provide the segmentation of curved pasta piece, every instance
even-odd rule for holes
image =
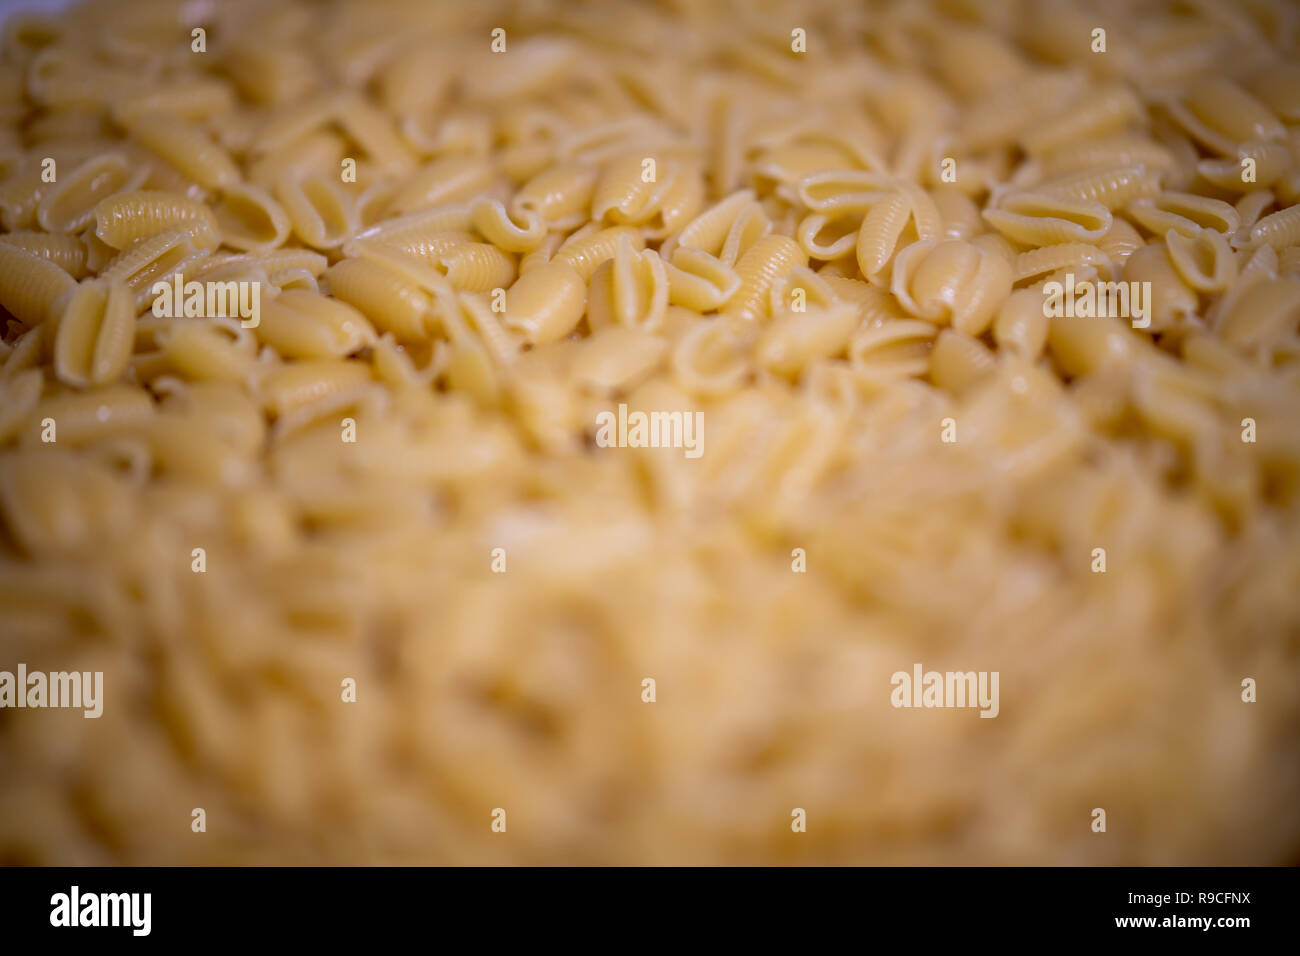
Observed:
[[[937,324],[950,324],[956,329],[969,335],[979,335],[989,326],[999,306],[1010,294],[1012,286],[1012,269],[1003,258],[971,244],[955,240],[939,241],[925,240],[913,244],[901,252],[895,265],[891,288],[895,297],[909,314]]]
[[[204,220],[216,229],[216,221],[210,208],[206,203],[185,196],[154,190],[142,189],[117,193],[104,199],[95,206],[93,213],[96,237],[112,248],[122,250],[171,228]]]
[[[669,299],[669,284],[664,264],[655,250],[637,250],[626,237],[620,241],[613,257],[598,268],[592,277],[588,296],[587,311],[589,323],[594,330],[610,324],[653,332],[662,323]]]
[[[46,232],[78,232],[94,220],[96,206],[103,199],[116,193],[137,188],[145,179],[148,170],[130,166],[125,156],[118,153],[109,153],[88,160],[54,184],[42,197],[36,211],[37,221]]]
[[[773,282],[798,267],[807,265],[807,256],[794,240],[782,235],[771,235],[758,240],[736,263],[736,272],[741,282],[740,288],[728,301],[723,310],[725,314],[747,319],[755,319],[767,313],[769,292]]]
[[[1068,242],[1096,243],[1110,228],[1113,222],[1111,213],[1105,206],[1092,201],[1040,195],[1030,192],[1011,194],[1003,198],[999,207],[984,210],[982,217],[999,232],[1012,241],[1032,245],[1046,245]]]
[[[116,380],[124,373],[133,350],[135,338],[135,301],[130,289],[122,283],[88,282],[79,286],[66,300],[58,321],[53,353],[54,372],[60,381],[78,388],[106,385]]]
[[[343,189],[329,176],[310,173],[304,175],[285,174],[276,185],[275,195],[288,217],[293,232],[303,244],[319,250],[330,250],[338,247],[356,232],[359,222],[350,199]]]
[[[288,215],[269,193],[260,187],[248,184],[235,184],[223,190],[214,212],[217,225],[223,243],[239,250],[248,251],[263,251],[272,249],[283,244],[289,236],[292,224]]]
[[[548,262],[540,265],[522,275],[507,292],[505,322],[508,327],[520,333],[532,344],[544,344],[565,338],[577,327],[587,307],[587,286],[577,270],[566,262]]]
[[[664,265],[669,287],[669,303],[702,313],[718,310],[740,289],[741,281],[735,270],[703,250],[688,246],[677,247],[671,262]]]
[[[29,326],[40,324],[48,317],[51,309],[60,298],[76,287],[77,283],[68,273],[51,261],[7,243],[0,243],[0,306],[20,321]]]

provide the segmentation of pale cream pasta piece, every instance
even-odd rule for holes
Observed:
[[[381,331],[391,332],[400,340],[420,340],[428,335],[427,320],[434,303],[430,294],[402,275],[386,265],[360,258],[341,260],[326,271],[331,296],[357,308]]]
[[[705,251],[689,246],[681,246],[676,249],[670,263],[665,263],[669,302],[701,314],[718,310],[740,289],[741,281],[735,270]]]
[[[1124,213],[1149,232],[1161,236],[1172,229],[1189,236],[1195,235],[1203,229],[1209,229],[1227,236],[1235,234],[1240,227],[1240,218],[1235,208],[1229,203],[1209,197],[1179,192],[1164,192],[1155,198],[1135,200],[1125,207]]]
[[[550,262],[538,266],[523,275],[507,290],[505,320],[507,326],[523,334],[527,341],[537,345],[557,341],[571,333],[582,319],[587,306],[587,286],[579,272],[566,262]]]
[[[995,369],[997,360],[993,351],[975,338],[952,329],[944,329],[939,334],[930,353],[929,378],[937,385],[956,394],[961,394],[987,378]]]
[[[52,261],[14,245],[0,242],[0,305],[15,318],[28,325],[36,325],[44,321],[57,300],[77,286],[76,280]]]
[[[756,241],[736,263],[736,272],[741,282],[740,287],[723,308],[724,313],[747,319],[756,319],[766,314],[769,307],[768,296],[773,282],[798,267],[807,265],[807,256],[795,241],[786,236],[770,235]]]
[[[289,216],[278,202],[263,188],[248,184],[233,184],[224,189],[214,209],[214,216],[223,243],[241,251],[265,251],[282,245],[289,236],[292,226]]]
[[[44,192],[36,211],[37,223],[48,232],[77,232],[95,220],[96,205],[103,199],[114,194],[136,188],[143,182],[148,171],[132,167],[125,156],[115,153],[109,153],[91,159],[57,181],[48,191]]]
[[[524,208],[519,216],[513,218],[500,199],[484,199],[474,204],[471,210],[471,222],[476,230],[491,244],[506,252],[515,253],[528,253],[538,248],[547,236],[547,225],[540,213]]]
[[[587,312],[588,324],[594,330],[611,324],[653,332],[661,324],[669,301],[669,279],[663,262],[656,251],[648,249],[638,251],[625,236],[620,242],[613,257],[601,265],[592,275],[588,291]]]
[[[368,320],[356,309],[341,301],[306,290],[289,289],[270,302],[263,304],[256,334],[260,342],[270,345],[281,356],[307,359],[345,357],[375,343],[377,337]]]
[[[202,220],[206,221],[216,230],[216,220],[211,209],[206,203],[181,195],[154,190],[141,189],[116,193],[100,201],[93,210],[94,230],[97,238],[114,249],[122,250],[174,227]]]
[[[891,291],[908,314],[939,324],[950,324],[959,331],[972,335],[981,334],[992,321],[997,309],[1011,292],[1013,275],[1011,268],[1001,257],[959,240],[946,240],[937,244],[930,239],[912,244],[900,253],[894,270]]]
[[[624,241],[630,242],[634,249],[640,250],[645,247],[645,240],[639,230],[628,226],[616,226],[609,228],[589,231],[585,234],[575,233],[556,251],[552,261],[561,262],[573,267],[585,281],[590,279],[599,266],[614,256],[620,244]]]
[[[147,114],[133,118],[127,125],[133,139],[165,160],[183,174],[206,189],[225,189],[239,182],[241,178],[239,168],[227,152],[217,144],[200,128],[175,117],[153,114]]]
[[[1203,230],[1197,235],[1190,237],[1171,229],[1165,236],[1169,259],[1183,282],[1198,293],[1222,292],[1236,279],[1238,267],[1237,259],[1227,240],[1218,232],[1211,230]]]
[[[837,303],[830,305],[818,305],[801,312],[789,312],[775,316],[755,344],[755,361],[761,367],[783,376],[796,376],[818,360],[835,357],[843,353],[858,323],[857,311],[848,303]]]
[[[135,300],[129,289],[121,283],[104,283],[91,281],[82,284],[65,299],[58,322],[53,353],[54,372],[60,381],[75,387],[99,386],[111,383],[124,373],[133,350],[135,338]]]
[[[309,173],[305,175],[286,174],[277,182],[274,194],[288,218],[293,234],[304,244],[316,250],[328,250],[338,248],[357,231],[359,224],[352,201],[345,189],[330,176]]]
[[[67,234],[53,234],[34,231],[21,231],[0,234],[0,242],[28,252],[57,265],[76,279],[84,278],[88,272],[87,264],[88,252],[86,244],[79,236]]]
[[[1007,195],[996,208],[988,208],[983,211],[984,219],[1010,241],[1031,245],[1046,245],[1068,242],[1096,243],[1110,229],[1113,219],[1110,211],[1102,204],[1084,199],[1041,195],[1031,192],[1020,192]]]

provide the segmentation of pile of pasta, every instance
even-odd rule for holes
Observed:
[[[1300,780],[1300,9],[1288,2],[542,2],[131,0],[8,19],[0,68],[0,669],[104,672],[103,711],[0,709],[0,861],[51,863],[1278,863],[1298,859]],[[1000,713],[892,707],[890,675],[913,668],[1000,673]],[[703,451],[598,445],[596,415],[618,407],[703,414]],[[1045,283],[1150,282],[1150,317],[1047,317]],[[253,283],[261,315],[155,314],[156,282]]]

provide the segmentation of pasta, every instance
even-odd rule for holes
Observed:
[[[1282,0],[880,0],[466,2],[398,0],[91,0],[56,18],[8,17],[0,43],[0,664],[106,673],[103,715],[0,712],[0,862],[23,864],[1155,864],[1294,863],[1300,850],[1297,757],[1300,515],[1300,20]],[[890,678],[918,667],[1001,674],[1001,712],[900,708]],[[1090,828],[1092,807],[1110,814],[1111,833]]]

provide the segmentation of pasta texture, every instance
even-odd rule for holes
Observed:
[[[0,51],[0,671],[103,673],[102,716],[61,708],[0,708],[0,863],[65,864],[1284,864],[1300,854],[1300,10],[1290,0],[881,0],[661,0],[318,0],[113,0],[6,27]],[[891,680],[916,668],[1000,674],[1000,712],[898,705]],[[1091,831],[1092,807],[1106,808],[1110,833]]]

